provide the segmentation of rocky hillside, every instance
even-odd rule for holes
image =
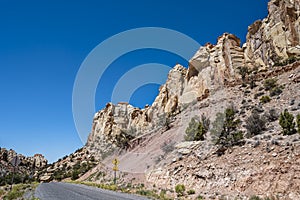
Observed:
[[[216,44],[207,44],[199,49],[191,59],[188,68],[177,65],[170,71],[166,83],[160,87],[159,93],[152,105],[148,105],[141,109],[125,103],[112,104],[108,103],[105,108],[95,114],[90,135],[82,153],[75,158],[91,161],[86,155],[92,155],[100,163],[86,172],[82,172],[79,179],[102,183],[112,180],[112,160],[116,157],[120,159],[119,172],[119,184],[142,183],[148,188],[158,192],[167,190],[167,194],[175,197],[174,189],[177,184],[184,184],[188,190],[195,190],[195,194],[185,198],[195,198],[199,195],[210,199],[226,197],[232,198],[239,197],[243,198],[255,195],[289,199],[300,199],[299,159],[300,159],[299,135],[294,130],[282,130],[283,123],[280,114],[287,116],[300,114],[300,9],[300,0],[271,0],[268,5],[269,14],[265,19],[256,21],[249,26],[245,45],[240,43],[240,39],[229,33],[225,33],[218,38]],[[71,155],[54,164],[57,170]],[[195,133],[192,139],[185,134]]]
[[[114,105],[110,103],[102,110],[95,114],[91,133],[88,140],[87,145],[91,150],[102,154],[106,154],[114,148],[119,147],[128,146],[127,142],[140,135],[152,132],[158,129],[168,121],[170,117],[177,114],[194,101],[200,101],[206,98],[211,94],[229,85],[241,83],[242,77],[240,71],[240,67],[245,67],[250,71],[255,72],[250,75],[252,75],[257,72],[272,70],[279,65],[283,65],[287,62],[296,60],[300,53],[299,36],[300,30],[299,19],[299,10],[300,4],[298,0],[272,0],[269,4],[269,13],[268,17],[261,21],[256,21],[253,25],[249,26],[246,43],[241,46],[240,39],[232,34],[226,33],[219,37],[216,45],[210,44],[209,43],[199,49],[190,61],[188,69],[178,65],[171,70],[165,84],[161,86],[159,94],[151,106],[147,106],[143,109],[136,108],[126,103],[121,103]]]
[[[31,178],[32,179],[36,177],[39,170],[40,170],[46,166],[48,161],[45,159],[43,155],[39,154],[35,154],[34,156],[30,157],[26,157],[21,154],[17,154],[13,149],[8,150],[4,148],[0,148],[0,185],[4,185],[6,181],[10,182],[11,174],[14,170],[14,168],[11,162],[12,159],[17,155],[21,162],[15,170],[17,175],[16,174],[15,180],[16,182]]]

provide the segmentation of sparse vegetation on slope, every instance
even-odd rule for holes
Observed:
[[[178,197],[180,197],[184,195],[185,190],[185,186],[183,184],[179,184],[175,186],[175,190],[177,194]]]
[[[251,137],[262,133],[263,129],[264,131],[266,127],[266,119],[262,116],[256,111],[254,111],[246,120],[246,126],[245,126],[248,132],[248,137]]]
[[[238,127],[241,122],[239,119],[236,119],[237,110],[232,106],[229,107],[224,110],[224,113],[218,113],[215,121],[213,124],[212,133],[215,138],[214,140],[216,145],[217,144],[218,144],[222,146],[226,146],[228,147],[236,145],[240,143],[240,142],[243,138],[243,134],[242,132],[238,130]]]
[[[286,108],[283,113],[280,114],[279,123],[283,130],[283,135],[291,135],[295,133],[296,133],[294,118],[294,117],[291,113],[290,114]]]
[[[204,140],[206,134],[209,128],[210,124],[210,120],[204,115],[202,115],[200,121],[195,117],[192,118],[185,132],[186,133],[185,138],[186,141],[195,141]]]

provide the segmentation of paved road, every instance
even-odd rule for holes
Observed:
[[[72,184],[64,183],[43,183],[38,186],[38,187],[35,192],[35,196],[42,200],[146,200],[147,198],[137,196],[109,191],[83,185]]]

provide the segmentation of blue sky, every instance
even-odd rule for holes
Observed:
[[[75,1],[68,0],[64,1],[53,0],[35,1],[0,0],[0,126],[0,146],[14,149],[19,153],[26,155],[42,152],[50,162],[72,152],[83,145],[76,131],[72,114],[72,93],[74,80],[82,62],[92,49],[110,36],[129,29],[148,26],[169,28],[183,33],[193,38],[201,44],[208,42],[215,43],[218,36],[225,32],[233,33],[245,41],[247,27],[257,19],[263,19],[267,14],[267,0],[255,1],[251,0],[203,1],[196,0],[176,1],[163,1],[159,0],[143,1],[139,0],[123,1]],[[118,79],[124,72],[137,65],[152,62],[157,62],[172,66],[178,63],[187,64],[184,60],[173,54],[157,50],[148,50],[132,52],[117,59],[105,73],[105,77],[100,80],[99,86],[103,87],[101,91],[96,93],[96,109],[100,109],[110,100],[111,90]],[[131,103],[142,108],[146,103],[151,104],[158,91],[158,85],[145,85],[137,90],[131,98]]]

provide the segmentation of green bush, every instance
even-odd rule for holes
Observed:
[[[161,190],[159,195],[161,199],[164,199],[166,195],[166,190]]]
[[[76,170],[75,169],[72,173],[71,180],[75,180],[79,178],[79,172]]]
[[[196,117],[193,117],[190,122],[188,127],[187,128],[185,132],[186,133],[185,138],[186,141],[195,141],[204,140],[204,137],[207,132],[209,128],[210,122],[210,120],[203,115],[201,117],[201,121],[198,121]]]
[[[270,102],[271,100],[272,99],[268,96],[263,96],[260,98],[260,102],[265,104],[266,103]]]
[[[270,90],[278,86],[277,83],[277,79],[267,79],[266,81],[265,79],[264,86],[265,90],[269,91]]]
[[[224,111],[224,113],[218,113],[215,122],[214,120],[213,126],[211,132],[214,138],[214,140],[215,144],[219,144],[223,146],[231,146],[239,144],[240,142],[243,138],[243,134],[242,132],[237,130],[240,123],[240,119],[236,119],[236,113],[237,111],[231,106]]]
[[[178,196],[183,196],[185,191],[185,186],[183,184],[179,184],[175,186],[175,190]]]
[[[200,195],[198,195],[197,198],[197,200],[203,200],[204,198]]]
[[[191,189],[187,191],[188,196],[189,195],[191,195],[195,194],[195,190],[193,189]]]
[[[300,115],[299,113],[296,117],[296,120],[298,132],[300,135]]]
[[[21,191],[14,190],[10,191],[6,196],[5,194],[4,200],[12,200],[17,199],[23,196],[24,192],[25,191]]]
[[[19,185],[15,185],[10,192],[9,192],[4,196],[3,200],[9,200],[20,199],[24,194],[26,189],[29,188],[29,185],[23,184],[17,184]]]
[[[283,113],[280,114],[279,123],[283,130],[283,134],[286,135],[291,135],[295,133],[296,132],[295,127],[294,117],[293,115],[289,113],[287,109],[285,109]]]
[[[292,56],[282,61],[280,61],[280,59],[276,61],[275,60],[274,66],[283,66],[294,63],[295,62],[300,59],[294,56]]]
[[[4,195],[5,193],[6,192],[2,189],[0,189],[0,197]]]
[[[7,151],[4,151],[2,155],[2,157],[3,161],[8,162],[8,155]]]
[[[239,69],[239,73],[241,76],[243,81],[244,81],[246,77],[250,72],[248,67],[244,66],[237,68]]]
[[[283,88],[279,86],[277,86],[273,88],[270,90],[270,96],[276,96],[281,94],[282,92],[282,90]]]
[[[260,116],[258,112],[255,111],[247,118],[245,122],[246,122],[245,128],[247,129],[248,135],[249,136],[251,137],[255,135],[261,134],[262,132],[265,128],[266,121],[265,118]]]

